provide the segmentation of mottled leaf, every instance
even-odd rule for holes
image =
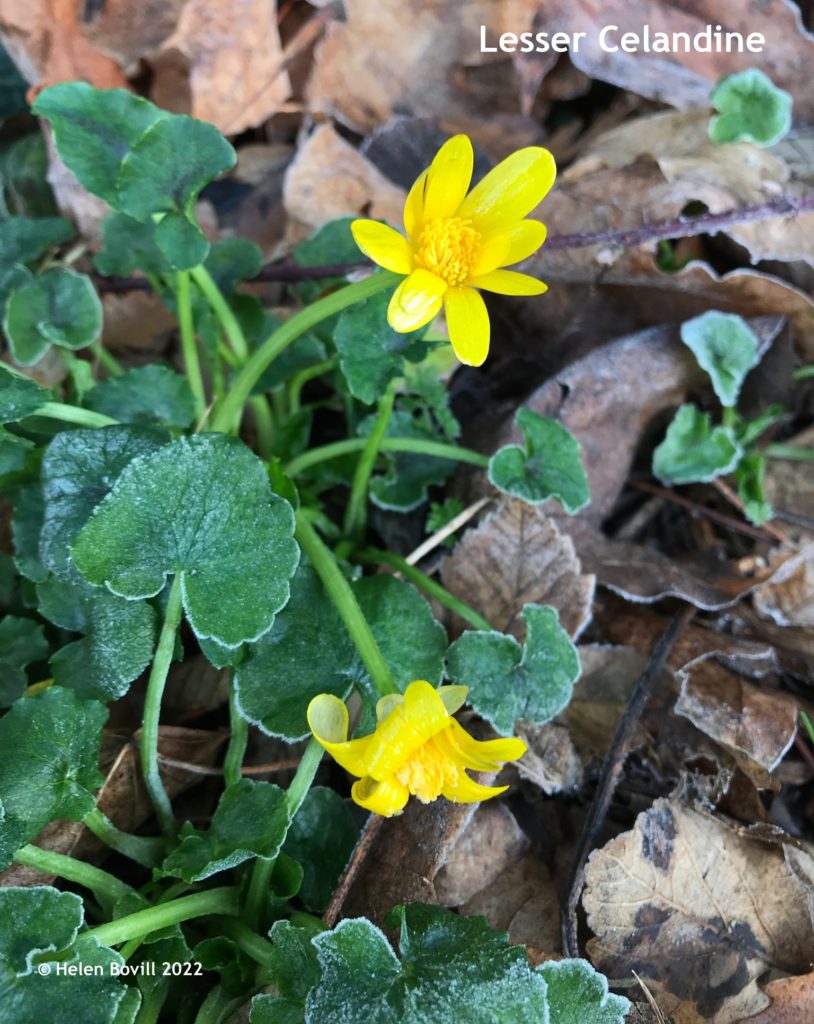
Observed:
[[[750,142],[759,146],[772,146],[785,136],[790,129],[793,98],[791,94],[777,87],[765,73],[757,68],[749,68],[723,78],[715,87],[710,95],[710,103],[720,113],[709,122],[709,137],[715,143]]]
[[[4,329],[16,362],[27,367],[39,361],[52,344],[74,350],[89,346],[100,336],[102,325],[102,306],[90,278],[67,268],[55,268],[37,276],[30,276],[26,282],[15,287],[9,295],[4,318]]]
[[[85,404],[88,408],[127,424],[158,424],[183,430],[191,426],[195,420],[195,402],[186,378],[167,367],[157,364],[129,369],[123,376],[109,378],[94,387],[85,397]]]

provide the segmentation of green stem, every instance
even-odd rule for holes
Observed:
[[[801,710],[800,713],[800,718],[808,735],[809,741],[814,746],[814,726],[812,723],[810,718],[806,712]]]
[[[156,1024],[167,996],[169,987],[169,978],[163,978],[155,985],[142,992],[142,1001],[134,1024]]]
[[[169,837],[175,833],[175,823],[170,801],[161,779],[158,764],[158,736],[161,700],[175,644],[176,632],[182,617],[181,573],[176,573],[171,584],[165,615],[147,687],[140,747],[142,768],[145,784],[154,806],[162,829]]]
[[[464,462],[484,468],[488,467],[489,457],[473,450],[445,443],[413,438],[385,437],[380,446],[380,451],[397,451],[428,455],[435,457]],[[368,443],[367,438],[352,438],[314,448],[291,460],[284,469],[287,475],[294,476],[313,466],[322,462],[363,451]]]
[[[493,631],[494,627],[472,607],[452,594],[442,585],[397,554],[374,548],[368,548],[356,557],[365,564],[385,564],[391,566],[407,579],[478,630]]]
[[[233,940],[241,950],[263,967],[268,967],[274,952],[274,948],[270,942],[263,938],[245,924],[239,918],[223,917],[216,922],[219,932]]]
[[[225,787],[229,787],[240,781],[242,777],[242,766],[248,741],[249,729],[248,723],[238,710],[237,703],[236,690],[233,680],[230,684],[229,706],[231,731],[223,766]]]
[[[236,915],[238,911],[238,890],[234,887],[221,887],[203,891],[142,910],[86,931],[82,935],[93,937],[101,944],[111,946],[118,945],[127,941],[188,920],[209,915]]]
[[[143,837],[130,834],[119,830],[97,806],[83,818],[83,824],[98,838],[112,849],[146,868],[157,867],[162,861],[166,853],[164,841],[156,837]]]
[[[234,997],[225,993],[220,985],[216,985],[208,994],[198,1010],[193,1024],[220,1024],[244,1003],[245,997]]]
[[[296,537],[302,549],[307,555],[320,578],[326,591],[336,607],[374,684],[382,696],[400,692],[392,677],[391,673],[351,588],[330,551],[322,541],[302,511],[296,513]]]
[[[363,280],[344,287],[307,306],[277,328],[250,357],[235,379],[213,421],[213,429],[233,433],[237,431],[243,409],[255,385],[271,362],[290,344],[317,324],[348,307],[388,288],[398,279],[398,275],[385,271],[380,271]]]
[[[256,930],[262,925],[272,876],[277,858],[258,858],[254,860],[245,904],[244,917],[250,927]],[[323,749],[313,737],[309,742],[303,754],[294,777],[286,793],[286,798],[289,814],[289,825],[298,811],[313,782],[323,754]]]
[[[122,365],[110,351],[105,348],[100,337],[90,346],[93,353],[99,364],[105,368],[111,377],[118,377],[124,375],[125,371]]]
[[[260,456],[264,461],[270,459],[273,453],[274,431],[274,416],[265,395],[255,395],[250,398],[251,407],[254,414],[257,434],[257,445]]]
[[[396,382],[392,381],[379,400],[377,415],[356,467],[343,523],[344,535],[358,544],[364,535],[367,513],[368,489],[370,478],[390,421],[396,393]]]
[[[724,427],[732,428],[736,425],[737,419],[737,413],[734,407],[725,406],[723,409],[722,422]]]
[[[182,351],[187,379],[194,398],[197,419],[201,420],[206,412],[206,398],[195,336],[191,302],[190,271],[176,271],[176,294]]]
[[[243,363],[249,358],[249,348],[243,331],[231,307],[215,281],[202,264],[190,271],[191,277],[206,299],[221,325],[230,343],[232,350],[239,361]]]
[[[771,443],[764,450],[764,454],[768,457],[804,461],[814,461],[814,449],[783,443]]]
[[[301,396],[303,388],[307,383],[332,370],[338,365],[339,359],[335,356],[324,361],[301,370],[292,377],[289,386],[289,402],[290,412],[292,416],[298,412],[301,406]]]
[[[33,415],[46,417],[81,426],[95,428],[118,424],[118,421],[103,414],[62,403],[49,401],[43,404]]]
[[[65,855],[45,850],[27,843],[15,853],[13,858],[15,863],[34,868],[47,874],[53,874],[78,884],[92,891],[99,902],[109,912],[117,900],[125,897],[137,895],[134,889],[107,872],[94,866]]]

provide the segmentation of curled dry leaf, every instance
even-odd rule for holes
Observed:
[[[771,968],[793,974],[808,970],[814,951],[814,929],[798,885],[777,849],[738,834],[717,819],[662,799],[637,818],[635,827],[592,854],[586,870],[587,887],[584,896],[589,926],[596,936],[587,947],[596,966],[613,977],[627,976],[633,969],[642,977],[661,1005],[661,994],[679,1001],[677,1010],[669,1010],[680,1024],[703,1021],[729,1024],[765,1009],[770,1000],[759,990],[756,980]]]
[[[329,125],[321,125],[309,137],[288,169],[284,185],[284,204],[291,220],[288,228],[289,242],[293,244],[307,237],[326,222],[340,217],[362,215],[399,224],[402,218],[405,193],[389,181],[363,156]]]
[[[799,1024],[804,1021],[814,1020],[814,971],[807,974],[795,977],[782,978],[771,981],[764,987],[764,992],[772,1001],[769,1007],[757,1015],[744,1020],[738,1024]]]
[[[474,530],[468,531],[442,566],[443,583],[452,593],[460,595],[489,621],[495,629],[512,634],[522,640],[526,632],[521,614],[524,604],[550,605],[557,609],[562,626],[573,637],[578,636],[590,618],[595,582],[592,576],[583,574],[571,540],[543,510],[507,497]]]
[[[782,626],[814,628],[814,543],[807,543],[803,549],[793,543],[784,545],[772,552],[772,565],[779,565],[794,556],[795,568],[778,579],[772,580],[758,587],[753,594],[753,605],[759,614]]]

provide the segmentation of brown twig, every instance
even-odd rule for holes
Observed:
[[[686,509],[696,515],[703,516],[736,532],[764,542],[772,542],[776,540],[776,536],[763,529],[759,528],[707,507],[682,496],[667,488],[663,488],[644,481],[631,479],[627,482],[633,488],[662,498]]]
[[[577,929],[577,909],[585,878],[585,863],[589,854],[594,847],[625,764],[638,723],[653,689],[653,683],[664,666],[673,646],[696,612],[694,606],[687,606],[675,616],[654,647],[647,666],[638,681],[614,736],[610,749],[604,761],[594,798],[588,813],[573,862],[566,889],[561,900],[561,923],[563,951],[567,957],[580,956]]]
[[[243,775],[247,776],[264,774],[296,769],[301,761],[298,757],[254,766],[243,766],[241,770]],[[164,757],[159,754],[157,759],[164,765],[202,775],[211,776],[223,776],[223,768],[203,765]]]
[[[798,751],[810,768],[814,769],[814,755],[803,737],[798,733],[795,737],[795,745]]]
[[[371,814],[359,839],[328,906],[325,911],[322,919],[327,928],[333,928],[338,919],[347,896],[385,820],[381,815]]]
[[[737,493],[727,484],[722,479],[718,478],[713,482],[715,487],[724,498],[741,511],[745,513],[745,505]],[[786,535],[770,523],[765,523],[762,529],[773,537],[780,543],[785,543],[787,539]]]

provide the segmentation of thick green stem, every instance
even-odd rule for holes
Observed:
[[[110,848],[147,868],[159,866],[166,854],[165,841],[156,837],[142,837],[121,831],[96,807],[84,817],[83,823],[87,828]]]
[[[13,855],[15,863],[34,868],[47,874],[53,874],[91,890],[101,905],[109,912],[118,899],[137,895],[134,889],[107,872],[94,866],[66,855],[44,850],[28,843],[21,848]]]
[[[127,941],[191,919],[211,915],[236,915],[238,911],[238,890],[234,887],[221,887],[203,891],[145,909],[91,929],[83,934],[97,939],[100,944],[111,946],[118,945]]]
[[[164,978],[157,984],[142,991],[142,1002],[135,1020],[134,1024],[157,1024],[158,1020],[169,990],[169,978]]]
[[[147,687],[140,747],[142,767],[145,784],[154,806],[162,829],[169,837],[175,834],[175,823],[170,801],[161,779],[158,764],[158,734],[161,702],[175,643],[176,632],[182,617],[181,575],[177,572],[171,585],[164,620]]]
[[[273,453],[273,446],[275,429],[274,422],[274,416],[265,395],[255,395],[250,398],[251,407],[254,414],[257,437],[257,448],[262,459],[266,460],[270,459]]]
[[[102,339],[97,339],[91,346],[91,350],[101,366],[107,370],[110,376],[115,377],[122,376],[125,372],[121,364],[111,352],[103,346]]]
[[[305,368],[297,373],[291,378],[289,386],[289,404],[291,417],[300,410],[302,390],[307,383],[332,370],[338,365],[339,358],[335,356],[320,363]]]
[[[438,582],[396,554],[375,548],[368,548],[357,556],[359,560],[367,564],[385,564],[391,566],[407,579],[478,630],[492,631],[494,627],[474,609],[451,593]]]
[[[380,444],[380,451],[394,451],[428,455],[435,457],[464,462],[484,468],[488,467],[489,457],[473,450],[440,442],[413,438],[385,437]],[[322,462],[363,451],[368,443],[367,438],[352,438],[314,448],[291,460],[284,469],[287,475],[294,476]]]
[[[212,429],[232,433],[237,431],[243,409],[254,387],[266,369],[285,348],[317,324],[348,307],[388,288],[398,279],[398,275],[385,271],[380,271],[365,279],[338,290],[311,304],[293,316],[274,331],[264,343],[253,353],[237,376],[214,418]]]
[[[263,967],[268,967],[274,952],[274,948],[271,943],[251,929],[238,918],[224,917],[216,922],[220,933],[232,939],[241,950]]]
[[[219,321],[228,339],[233,352],[239,361],[243,364],[249,357],[249,348],[242,329],[235,315],[228,302],[213,278],[203,265],[199,265],[190,272],[191,277],[206,299]]]
[[[176,294],[182,351],[187,379],[195,401],[196,417],[199,421],[205,416],[207,406],[194,329],[191,300],[190,271],[176,271]]]
[[[33,415],[46,417],[81,426],[96,428],[112,425],[116,425],[120,422],[103,414],[62,403],[49,401],[43,404]]]
[[[814,461],[814,449],[783,443],[771,443],[764,450],[764,454],[770,458],[778,458],[791,460],[808,461]]]
[[[238,710],[235,686],[232,680],[230,687],[229,707],[231,732],[223,766],[225,786],[229,787],[240,781],[242,777],[242,767],[248,740],[249,728],[248,723]]]
[[[391,673],[351,588],[341,571],[333,555],[320,538],[300,509],[296,514],[296,539],[310,560],[341,617],[376,688],[382,696],[400,692],[392,677]]]
[[[391,418],[396,392],[396,382],[392,381],[380,399],[377,415],[356,467],[343,524],[344,533],[348,538],[357,543],[362,539],[366,522],[369,482]]]

